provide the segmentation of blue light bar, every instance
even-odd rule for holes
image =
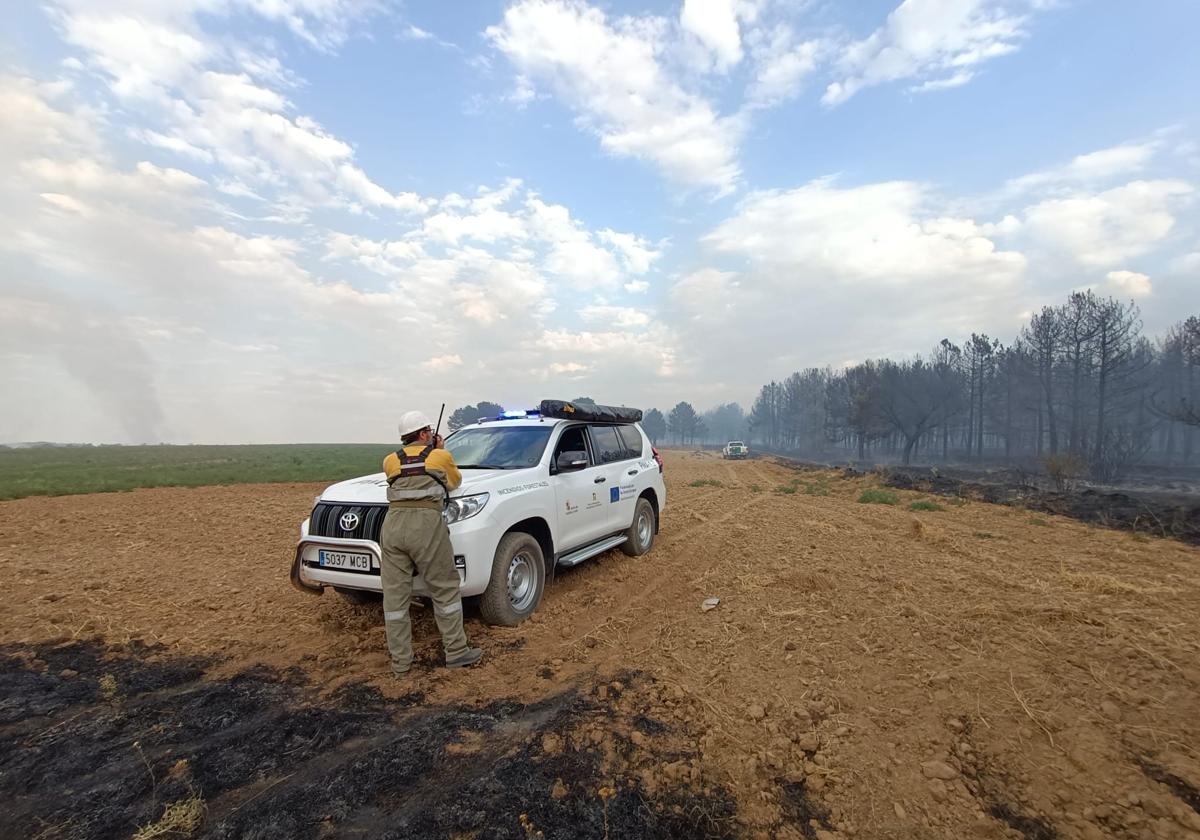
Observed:
[[[506,410],[496,418],[496,420],[517,419],[524,419],[532,417],[540,417],[540,411],[536,410],[524,410],[508,411]]]

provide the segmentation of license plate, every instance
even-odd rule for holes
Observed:
[[[372,555],[347,552],[319,550],[318,555],[318,563],[320,567],[363,572],[369,572],[372,567]]]

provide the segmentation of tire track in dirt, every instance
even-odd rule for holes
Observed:
[[[745,490],[746,499],[735,506],[721,505],[723,513],[715,518],[706,517],[694,509],[695,497],[686,497],[679,506],[669,502],[667,513],[673,518],[681,515],[687,524],[678,532],[673,524],[667,532],[660,534],[651,553],[645,557],[653,562],[653,574],[642,573],[637,581],[622,587],[623,591],[633,590],[633,596],[623,600],[617,615],[623,616],[630,613],[657,612],[654,607],[647,606],[646,602],[655,598],[671,603],[669,596],[694,585],[696,577],[670,574],[675,570],[687,566],[693,558],[687,553],[688,549],[739,517],[760,500]],[[576,639],[565,644],[577,644],[590,637],[600,628],[612,624],[615,618],[611,615],[602,622],[592,625],[591,629]],[[738,478],[731,464],[722,464],[733,478]]]

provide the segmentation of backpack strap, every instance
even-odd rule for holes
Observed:
[[[443,489],[443,505],[448,504],[449,491],[444,481],[433,474],[428,472],[426,468],[426,460],[435,447],[431,442],[417,454],[411,456],[405,453],[403,448],[395,452],[401,463],[400,470],[388,480],[389,487],[396,480],[403,477],[410,477],[425,476],[435,481]]]

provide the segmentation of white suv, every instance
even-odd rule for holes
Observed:
[[[556,568],[570,566],[615,547],[634,557],[650,551],[667,501],[661,459],[638,423],[593,418],[641,416],[639,411],[590,406],[569,411],[570,420],[535,412],[513,412],[464,427],[445,439],[464,479],[445,509],[463,596],[478,596],[481,613],[487,623],[515,626],[534,612]],[[334,484],[317,497],[310,518],[304,521],[291,572],[292,584],[304,591],[319,594],[328,586],[351,601],[364,601],[381,591],[379,533],[387,508],[385,474],[380,473]],[[427,594],[420,574],[414,578],[414,595]]]

